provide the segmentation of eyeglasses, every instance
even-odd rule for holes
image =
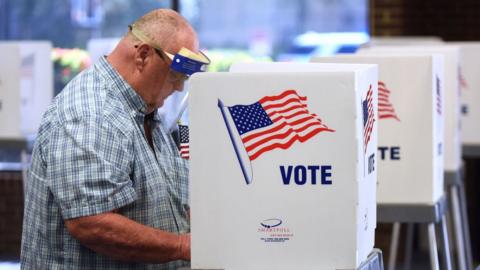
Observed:
[[[165,57],[171,60],[170,68],[175,80],[180,80],[184,81],[188,79],[191,74],[198,72],[205,71],[206,66],[210,64],[210,60],[203,52],[195,53],[183,47],[178,53],[174,55],[165,51],[161,47],[156,44],[147,36],[133,25],[129,25],[129,29],[132,34],[141,41],[152,47],[159,56],[164,60],[166,60]]]

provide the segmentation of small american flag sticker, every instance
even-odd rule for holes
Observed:
[[[185,125],[179,125],[179,131],[180,143],[179,152],[181,157],[185,159],[189,159],[189,127]]]

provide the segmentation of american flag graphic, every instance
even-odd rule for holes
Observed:
[[[363,111],[364,133],[364,152],[366,152],[368,144],[370,140],[374,125],[375,120],[374,116],[373,99],[373,90],[371,85],[370,85],[366,98],[362,103]]]
[[[441,92],[440,79],[437,75],[436,80],[436,109],[438,114],[441,115],[442,111],[441,96]]]
[[[189,159],[189,127],[185,125],[179,125],[179,136],[180,140],[179,149],[180,155],[182,158]]]
[[[392,118],[398,120],[396,121],[400,121],[394,109],[393,105],[390,101],[390,95],[391,91],[387,87],[385,83],[379,80],[378,85],[378,115],[379,119],[385,119]]]
[[[318,116],[309,112],[307,106],[307,97],[301,96],[294,90],[287,90],[278,95],[272,96],[265,96],[258,101],[250,105],[238,105],[227,107],[242,141],[250,160],[253,161],[264,153],[278,148],[283,149],[287,149],[293,145],[296,141],[304,142],[313,137],[317,134],[324,131],[334,132],[334,130],[327,127]]]

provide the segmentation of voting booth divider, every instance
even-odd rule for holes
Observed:
[[[230,72],[196,74],[191,77],[189,102],[190,118],[190,182],[192,254],[191,269],[357,269],[373,250],[376,215],[375,195],[376,177],[375,153],[377,148],[377,69],[375,65],[334,65],[312,64],[280,68],[282,72],[270,66],[257,68],[253,66],[238,67]]]

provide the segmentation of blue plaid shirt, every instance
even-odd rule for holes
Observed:
[[[31,168],[28,175],[23,228],[21,258],[22,269],[175,269],[189,264],[182,261],[176,261],[166,264],[145,264],[120,262],[94,252],[80,244],[67,230],[64,224],[65,219],[94,215],[117,209],[123,215],[139,223],[173,233],[187,233],[190,229],[187,217],[188,203],[188,170],[186,161],[179,156],[178,149],[171,137],[163,128],[157,115],[153,116],[152,133],[155,154],[146,140],[143,126],[146,108],[145,102],[120,76],[103,57],[98,63],[73,79],[57,97],[44,115],[33,152]]]

